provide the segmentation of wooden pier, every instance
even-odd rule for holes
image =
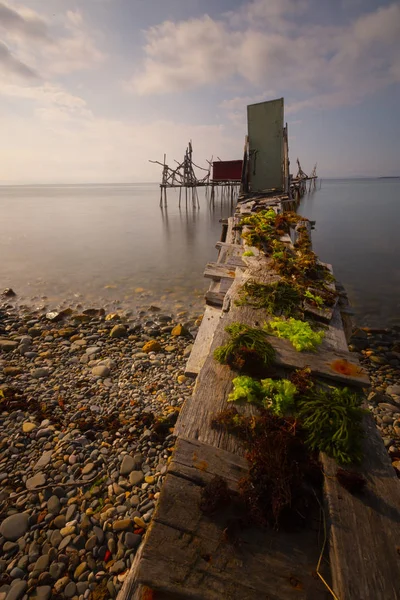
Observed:
[[[279,216],[295,206],[289,187],[283,186],[273,194],[250,192],[240,197],[234,215],[223,224],[216,262],[207,264],[204,275],[212,281],[206,296],[207,305],[202,323],[186,368],[186,374],[197,377],[193,395],[183,406],[175,430],[177,441],[154,516],[119,596],[118,600],[295,600],[400,600],[400,484],[371,415],[366,413],[363,419],[362,463],[353,469],[366,480],[362,494],[352,493],[340,484],[337,476],[338,464],[324,453],[320,454],[323,478],[319,507],[305,527],[291,531],[259,526],[247,520],[242,507],[234,503],[210,516],[201,509],[203,490],[217,476],[225,481],[229,494],[238,495],[241,480],[249,474],[249,466],[242,443],[232,433],[212,427],[211,423],[216,414],[228,407],[227,398],[233,387],[232,380],[237,374],[229,366],[217,362],[213,355],[215,349],[228,341],[226,326],[234,322],[254,327],[271,318],[264,309],[236,303],[245,282],[249,280],[264,284],[280,280],[267,252],[247,244],[243,219],[262,210],[272,210]],[[331,282],[338,295],[337,301],[325,312],[311,306],[303,306],[309,318],[324,324],[325,338],[315,352],[296,352],[288,340],[270,336],[270,342],[274,349],[274,369],[283,375],[308,366],[317,382],[367,392],[369,385],[369,378],[347,346],[351,329],[345,295],[339,284]],[[294,225],[279,240],[293,253],[300,229]],[[259,410],[253,405],[246,403],[237,408],[241,415],[256,416]],[[310,235],[310,223],[302,222]],[[336,364],[347,365],[339,370]]]
[[[172,169],[166,162],[166,154],[164,154],[163,162],[150,160],[149,162],[162,165],[162,180],[160,186],[160,207],[167,206],[167,189],[179,189],[179,208],[181,207],[182,197],[182,190],[184,191],[185,207],[188,208],[188,202],[192,204],[193,208],[200,208],[197,188],[206,188],[206,194],[211,204],[215,203],[216,190],[221,190],[221,197],[226,196],[233,201],[237,197],[241,184],[241,176],[236,173],[232,173],[232,168],[228,167],[233,163],[240,163],[239,168],[239,173],[241,170],[241,161],[223,161],[213,162],[212,158],[208,161],[208,168],[202,167],[196,164],[193,159],[193,148],[191,140],[186,149],[182,162],[175,161],[178,166]],[[216,166],[226,166],[225,171],[226,175],[224,177],[224,169],[217,169]],[[197,175],[196,170],[202,171],[203,177]]]

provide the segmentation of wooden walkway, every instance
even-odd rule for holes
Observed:
[[[316,513],[313,526],[298,533],[287,533],[253,527],[232,532],[232,525],[240,516],[235,507],[229,507],[223,513],[211,518],[203,514],[199,507],[202,489],[216,475],[223,477],[232,491],[237,491],[238,483],[248,470],[242,447],[235,437],[210,427],[211,417],[227,406],[226,399],[232,388],[233,371],[213,360],[212,351],[227,340],[226,325],[234,321],[255,325],[265,318],[259,310],[246,306],[236,306],[234,300],[243,282],[250,277],[266,283],[277,277],[269,268],[269,260],[254,249],[255,257],[243,257],[242,237],[237,226],[241,215],[251,210],[257,201],[239,204],[235,217],[229,219],[226,240],[217,244],[219,251],[218,262],[207,265],[204,275],[212,280],[206,298],[209,303],[187,367],[187,374],[198,375],[193,396],[184,404],[176,428],[177,442],[154,517],[131,571],[119,595],[119,600],[171,599],[214,600],[220,599],[243,600],[324,600],[334,597],[340,600],[400,600],[400,485],[371,415],[365,415],[364,461],[359,469],[367,480],[367,492],[356,498],[339,485],[336,478],[337,464],[325,455],[321,456],[324,469],[324,516]],[[283,372],[307,365],[319,379],[365,388],[369,386],[368,378],[353,355],[349,354],[339,304],[332,310],[326,335],[318,353],[295,352],[286,340],[271,338],[276,351],[276,364]],[[338,357],[356,365],[355,375],[338,374],[331,366]],[[325,526],[328,540],[319,571],[335,592],[333,597],[316,573],[324,542]],[[240,411],[254,414],[257,410],[248,404]],[[281,208],[280,202],[268,199],[265,204]]]

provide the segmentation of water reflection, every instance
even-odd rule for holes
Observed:
[[[396,180],[368,179],[370,180],[324,180],[322,187],[312,194],[307,194],[302,200],[299,211],[307,217],[317,222],[313,234],[313,247],[321,259],[333,265],[336,277],[344,284],[356,313],[356,321],[361,324],[380,327],[400,322],[400,280],[398,262],[400,254],[400,238],[398,234],[400,182]]]
[[[127,185],[123,186],[33,186],[0,188],[0,220],[2,224],[2,235],[0,239],[0,282],[3,287],[11,287],[16,290],[20,299],[35,302],[32,298],[47,295],[52,306],[66,298],[79,298],[82,303],[117,302],[134,305],[140,302],[156,301],[165,296],[173,303],[184,297],[185,302],[203,304],[201,295],[207,286],[202,276],[205,264],[216,257],[215,243],[220,238],[221,226],[218,219],[229,217],[232,209],[231,203],[223,199],[211,205],[203,190],[199,191],[199,208],[189,205],[179,207],[179,195],[172,190],[168,195],[168,205],[159,210],[159,187],[155,185]],[[135,292],[140,287],[146,292]]]

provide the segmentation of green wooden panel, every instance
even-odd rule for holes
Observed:
[[[283,131],[284,115],[284,99],[275,100],[259,103],[247,106],[248,128],[250,155],[250,168],[249,173],[251,191],[259,191],[273,189],[280,191],[284,189],[283,157],[284,149]]]

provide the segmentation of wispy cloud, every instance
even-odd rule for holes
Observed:
[[[0,64],[4,72],[12,77],[15,76],[24,80],[34,80],[39,78],[39,77],[35,70],[31,68],[27,65],[13,56],[9,49],[5,44],[0,41]]]
[[[104,54],[97,46],[92,34],[86,28],[82,13],[78,11],[68,11],[56,20],[57,31],[47,20],[34,11],[25,7],[14,8],[0,1],[0,33],[3,37],[3,45],[1,58],[2,63],[8,65],[8,70],[26,77],[36,75],[40,75],[45,78],[55,74],[67,73],[88,68],[99,62],[104,58]]]
[[[7,33],[29,38],[49,41],[49,37],[48,33],[47,24],[43,18],[31,11],[22,10],[19,12],[14,8],[0,1],[0,29]]]
[[[145,31],[144,61],[140,70],[132,77],[131,88],[140,95],[178,92],[221,82],[228,82],[236,78],[259,89],[268,88],[277,89],[279,95],[288,90],[293,101],[292,109],[310,106],[339,106],[351,104],[387,85],[400,82],[400,4],[394,3],[363,15],[343,26],[309,24],[306,28],[296,26],[294,18],[307,10],[307,2],[292,0],[255,0],[220,19],[213,19],[209,16],[177,22],[167,21]]]

